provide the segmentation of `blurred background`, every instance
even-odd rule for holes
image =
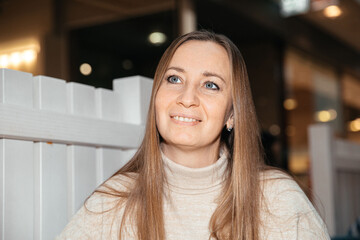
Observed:
[[[161,55],[173,39],[182,34],[197,29],[206,29],[227,35],[238,46],[244,57],[247,65],[255,103],[263,134],[263,139],[268,164],[280,167],[292,173],[307,186],[311,187],[309,175],[311,168],[308,144],[308,125],[319,122],[326,122],[330,124],[338,137],[360,143],[360,0],[354,0],[135,0],[0,0],[0,67],[30,72],[36,75],[45,75],[104,88],[112,89],[112,79],[126,76],[141,75],[152,78]]]

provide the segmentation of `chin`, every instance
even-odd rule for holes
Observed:
[[[170,138],[166,141],[169,145],[185,147],[193,147],[197,145],[198,141],[197,141],[193,138],[192,138],[185,136],[178,136],[174,139],[175,138]]]

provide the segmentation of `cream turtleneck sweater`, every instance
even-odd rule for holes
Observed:
[[[209,222],[212,215],[217,206],[216,200],[220,194],[227,164],[227,156],[223,153],[214,164],[203,168],[190,168],[177,164],[163,155],[164,166],[167,180],[163,205],[166,236],[167,240],[209,240]],[[261,219],[263,223],[259,230],[262,239],[266,240],[297,239],[307,240],[320,239],[329,239],[325,225],[305,195],[295,182],[284,174],[273,171],[262,175],[264,202],[261,211]],[[114,205],[115,199],[99,194],[94,194],[89,200],[86,205],[91,212],[82,207],[72,219],[58,238],[58,240],[99,239],[117,239],[123,209],[106,211]],[[107,182],[112,187],[122,191],[131,186],[133,180],[123,176],[115,176]],[[136,239],[130,223],[126,227],[125,240]]]
[[[209,239],[209,222],[211,217],[217,206],[216,200],[221,190],[227,164],[226,154],[222,154],[220,158],[212,165],[202,168],[191,168],[180,165],[172,161],[163,155],[164,167],[168,183],[164,193],[168,193],[164,203],[164,214],[165,228],[167,239],[171,240],[198,239]]]

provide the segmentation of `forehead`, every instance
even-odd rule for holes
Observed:
[[[191,40],[181,45],[175,52],[170,62],[169,67],[180,67],[188,71],[208,71],[215,72],[221,74],[226,78],[229,78],[230,74],[230,63],[229,58],[227,52],[224,47],[216,43],[209,41],[205,41]]]

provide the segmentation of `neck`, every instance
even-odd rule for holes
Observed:
[[[161,147],[164,154],[169,158],[176,163],[187,167],[194,168],[200,168],[208,166],[216,162],[219,157],[219,153],[220,141],[217,141],[209,146],[204,147],[200,148],[188,147],[169,145],[165,143],[162,143]]]

